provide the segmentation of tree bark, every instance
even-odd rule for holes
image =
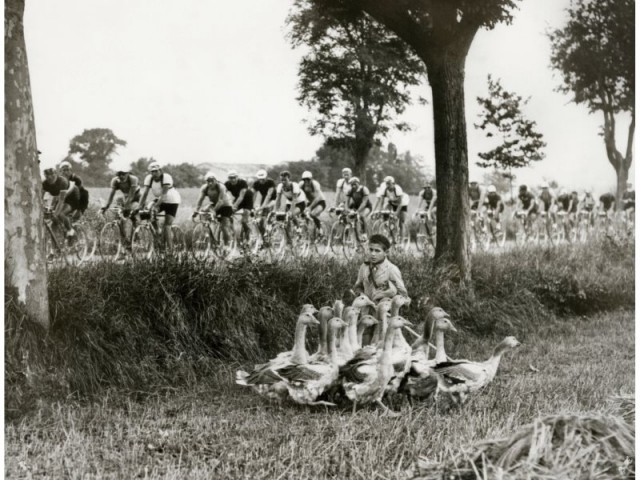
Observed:
[[[604,120],[604,139],[607,156],[616,173],[616,205],[618,210],[622,210],[622,195],[625,190],[629,171],[633,157],[633,140],[635,129],[635,112],[632,112],[632,119],[629,128],[626,151],[624,157],[617,148],[615,133],[615,115],[612,110],[603,110]]]
[[[17,304],[25,310],[30,319],[42,325],[45,329],[49,327],[49,317],[46,264],[43,237],[43,209],[31,91],[23,25],[24,0],[5,0],[5,191],[5,295],[10,295]]]
[[[471,288],[471,268],[468,223],[469,215],[468,182],[469,178],[464,95],[464,72],[466,52],[457,52],[451,45],[450,50],[430,59],[427,65],[428,78],[432,89],[436,167],[436,183],[438,195],[437,218],[437,235],[435,259],[437,265],[453,268],[452,275],[462,284]]]

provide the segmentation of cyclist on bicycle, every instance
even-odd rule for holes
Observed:
[[[436,207],[437,196],[436,192],[429,183],[426,183],[423,189],[419,193],[419,203],[416,212],[414,216],[417,216],[423,209],[427,211],[428,217],[433,220],[433,212],[435,211]]]
[[[372,204],[369,198],[370,193],[367,187],[360,185],[360,181],[358,177],[351,177],[349,180],[350,189],[347,195],[347,209],[357,211],[360,216],[362,222],[363,230],[365,237],[368,230],[367,219],[372,210]]]
[[[319,217],[326,208],[326,201],[318,181],[314,180],[310,171],[305,171],[302,175],[302,181],[298,184],[304,193],[306,198],[309,203],[308,208],[310,216],[314,223],[318,234],[321,234],[321,222]]]
[[[72,172],[72,168],[70,162],[64,161],[59,164],[60,175],[66,178],[69,182],[73,182],[76,186],[78,191],[78,195],[81,195],[82,189],[82,178]],[[74,210],[71,216],[72,220],[78,220],[81,216],[84,210],[80,208]]]
[[[137,220],[136,216],[130,215],[132,211],[139,209],[141,194],[138,176],[133,175],[127,170],[118,170],[115,177],[110,181],[111,191],[105,206],[100,209],[101,213],[105,213],[109,208],[117,191],[121,191],[123,195],[115,203],[122,209],[123,219],[119,230],[124,233],[124,218],[131,216],[132,225],[134,230],[136,228]]]
[[[350,190],[350,186],[349,181],[352,176],[352,171],[349,167],[342,168],[342,178],[338,179],[336,184],[336,188],[335,207],[343,206],[347,201],[347,194]]]
[[[53,198],[51,203],[51,207],[53,211],[52,215],[57,224],[62,225],[66,233],[67,238],[72,239],[75,235],[75,231],[73,228],[71,221],[74,211],[78,210],[80,198],[77,185],[61,175],[59,175],[55,168],[48,168],[44,170],[45,179],[42,183],[43,191],[50,194]]]
[[[568,193],[564,190],[562,190],[556,199],[556,203],[558,207],[558,211],[562,212],[566,212],[566,217],[569,222],[569,225],[573,226],[573,216],[577,210],[577,204],[574,203],[574,196]]]
[[[483,198],[483,193],[477,181],[474,180],[469,183],[468,189],[468,193],[470,204],[470,209],[473,211],[477,211],[482,204]]]
[[[395,183],[395,179],[390,176],[386,176],[377,194],[378,197],[374,211],[377,211],[386,199],[385,207],[395,210],[395,213],[399,220],[400,238],[404,238],[404,226],[406,221],[408,204],[410,199],[408,195],[404,193],[401,187]]]
[[[258,225],[259,230],[264,240],[265,227],[264,223],[265,219],[274,206],[276,195],[276,185],[273,179],[268,178],[266,170],[260,169],[256,174],[256,179],[253,184],[252,187],[255,193],[254,198],[254,207],[260,218]]]
[[[608,192],[600,196],[599,201],[600,203],[599,207],[599,211],[604,212],[609,216],[616,210],[616,204],[615,206],[616,201],[615,197],[612,193]]]
[[[490,185],[487,190],[487,194],[484,199],[484,207],[487,211],[492,213],[493,217],[495,220],[496,230],[501,230],[500,215],[504,210],[504,205],[502,201],[501,196],[497,193],[497,189],[494,185]]]
[[[535,217],[538,211],[538,205],[535,197],[528,189],[527,185],[521,185],[519,188],[518,201],[519,199],[519,209],[514,212],[514,218],[518,212],[524,212],[530,224]]]
[[[631,183],[627,183],[626,188],[622,195],[622,204],[623,210],[627,216],[631,215],[632,218],[635,210],[635,189],[634,191]]]
[[[277,185],[276,190],[275,211],[279,210],[283,196],[285,199],[285,211],[291,211],[291,218],[295,226],[299,228],[298,216],[304,212],[306,207],[306,198],[305,194],[298,184],[291,181],[291,176],[290,172],[285,170],[280,173],[281,182]]]
[[[199,196],[194,213],[192,214],[192,218],[196,217],[201,208],[203,202],[207,197],[210,203],[207,209],[213,213],[216,217],[219,217],[220,224],[222,228],[223,240],[227,247],[230,245],[232,236],[232,227],[231,220],[233,213],[233,199],[223,183],[218,181],[215,173],[211,171],[205,174],[205,179],[206,183],[201,187]]]
[[[250,236],[249,220],[251,212],[253,209],[253,193],[249,188],[249,186],[246,180],[238,178],[237,171],[231,170],[228,174],[228,180],[224,184],[228,192],[232,195],[233,199],[232,209],[234,213],[241,211],[241,228],[248,239]]]
[[[153,207],[158,213],[165,212],[165,219],[162,232],[165,245],[170,252],[173,248],[173,233],[171,230],[171,226],[174,222],[181,199],[179,192],[173,185],[173,180],[170,174],[163,172],[158,162],[152,162],[148,168],[149,173],[145,178],[143,184],[144,190],[141,197],[140,206],[144,206],[150,190],[155,198]],[[133,211],[133,216],[138,213],[139,208]]]
[[[556,199],[552,192],[551,192],[547,183],[543,183],[541,186],[541,191],[538,198],[542,207],[542,211],[547,213],[553,220],[555,223],[555,214],[553,208],[556,203]]]

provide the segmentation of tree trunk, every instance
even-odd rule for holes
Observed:
[[[17,304],[24,308],[30,319],[48,329],[49,319],[46,264],[43,237],[42,193],[39,170],[32,101],[23,25],[24,0],[5,0],[5,217],[5,295],[10,295]]]
[[[436,169],[436,182],[438,195],[437,218],[437,237],[435,259],[437,265],[452,269],[453,278],[471,289],[471,265],[469,249],[469,232],[467,227],[469,216],[468,183],[468,163],[464,95],[464,78],[465,52],[458,54],[454,51],[439,55],[427,64],[428,77],[432,89]]]

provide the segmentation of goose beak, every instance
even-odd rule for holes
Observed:
[[[449,329],[451,332],[458,333],[458,330],[451,324]]]
[[[320,321],[314,317],[310,317],[312,318],[311,325],[320,325]]]
[[[403,326],[406,327],[413,327],[413,324],[409,321],[407,319],[403,319]]]

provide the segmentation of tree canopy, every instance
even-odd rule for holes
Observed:
[[[88,186],[102,186],[108,181],[111,174],[110,165],[113,155],[117,153],[118,146],[126,146],[127,142],[117,137],[111,129],[103,128],[94,128],[92,129],[85,129],[83,133],[72,138],[69,145],[68,156],[66,160],[71,161],[74,165],[74,169],[83,179]]]
[[[565,26],[548,33],[552,46],[551,65],[562,75],[562,84],[557,89],[572,96],[575,103],[586,105],[590,113],[601,112],[604,120],[603,133],[607,157],[616,172],[618,181],[618,201],[624,188],[632,160],[632,150],[635,125],[635,0],[576,0],[568,10],[569,20]],[[631,115],[625,153],[619,152],[616,142],[616,113],[625,112]]]
[[[543,135],[536,130],[536,122],[527,119],[522,111],[522,106],[526,105],[528,101],[515,93],[505,90],[498,79],[494,80],[489,74],[488,79],[489,96],[476,98],[481,107],[480,122],[474,126],[483,131],[487,137],[496,138],[500,143],[488,152],[479,152],[481,160],[476,162],[479,167],[503,170],[526,167],[532,162],[542,160],[545,156],[542,149],[547,145],[543,140]]]
[[[351,150],[355,161],[353,168],[357,175],[363,174],[367,160],[367,154],[375,142],[379,142],[392,129],[404,131],[410,128],[407,124],[396,119],[412,100],[410,87],[420,84],[425,78],[425,67],[408,45],[387,29],[362,12],[337,5],[327,7],[319,5],[310,0],[297,0],[287,20],[290,29],[289,38],[293,47],[304,47],[306,52],[299,65],[298,101],[314,113],[309,123],[309,130],[311,134],[333,139],[341,139],[344,146]]]

